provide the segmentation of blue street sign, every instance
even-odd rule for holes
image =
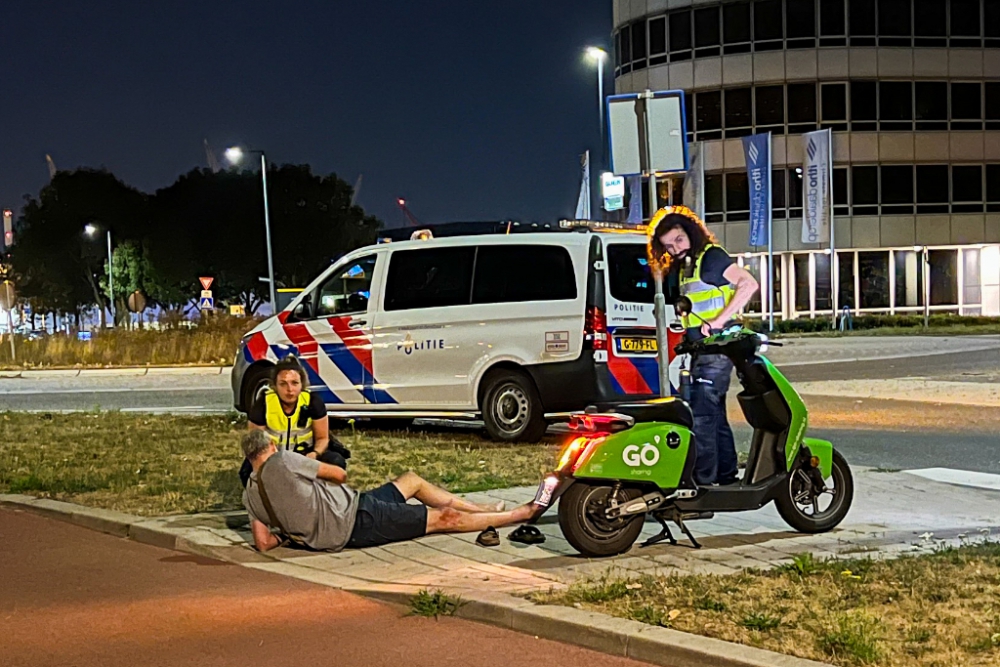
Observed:
[[[199,301],[199,309],[204,310],[214,310],[214,299],[211,297],[201,297]]]
[[[89,341],[92,339],[92,335],[91,331],[79,331],[77,335],[78,336],[78,340],[83,341]]]

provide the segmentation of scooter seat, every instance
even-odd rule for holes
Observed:
[[[693,413],[687,403],[680,399],[671,397],[640,402],[619,404],[613,407],[613,411],[633,417],[638,422],[668,422],[684,426],[689,429],[693,429],[694,423]]]

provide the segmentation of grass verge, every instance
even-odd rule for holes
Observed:
[[[890,560],[855,559],[824,562],[799,554],[790,565],[770,571],[749,570],[733,575],[677,575],[624,579],[611,576],[574,585],[564,591],[534,595],[535,602],[574,606],[684,631],[839,665],[942,667],[954,665],[1000,665],[1000,543],[990,542]]]
[[[242,415],[217,416],[136,415],[113,412],[50,414],[0,412],[0,493],[24,493],[146,516],[240,508],[242,491],[237,474],[241,459],[238,442],[247,425]],[[356,431],[336,434],[353,453],[348,466],[351,485],[362,490],[382,484],[386,479],[411,469],[431,481],[457,493],[535,484],[554,463],[558,443],[554,440],[530,445],[507,445],[488,442],[478,434],[424,431]]]

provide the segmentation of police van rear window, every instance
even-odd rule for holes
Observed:
[[[652,304],[654,299],[654,285],[646,254],[645,244],[631,243],[613,243],[607,245],[607,276],[611,297],[622,302]]]

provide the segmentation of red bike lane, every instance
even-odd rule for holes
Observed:
[[[136,665],[218,667],[257,664],[275,667],[460,665],[466,667],[481,665],[605,667],[643,664],[455,618],[431,619],[407,616],[405,610],[326,587],[195,556],[165,550],[106,535],[25,512],[2,509],[0,519],[0,666],[132,667]]]

